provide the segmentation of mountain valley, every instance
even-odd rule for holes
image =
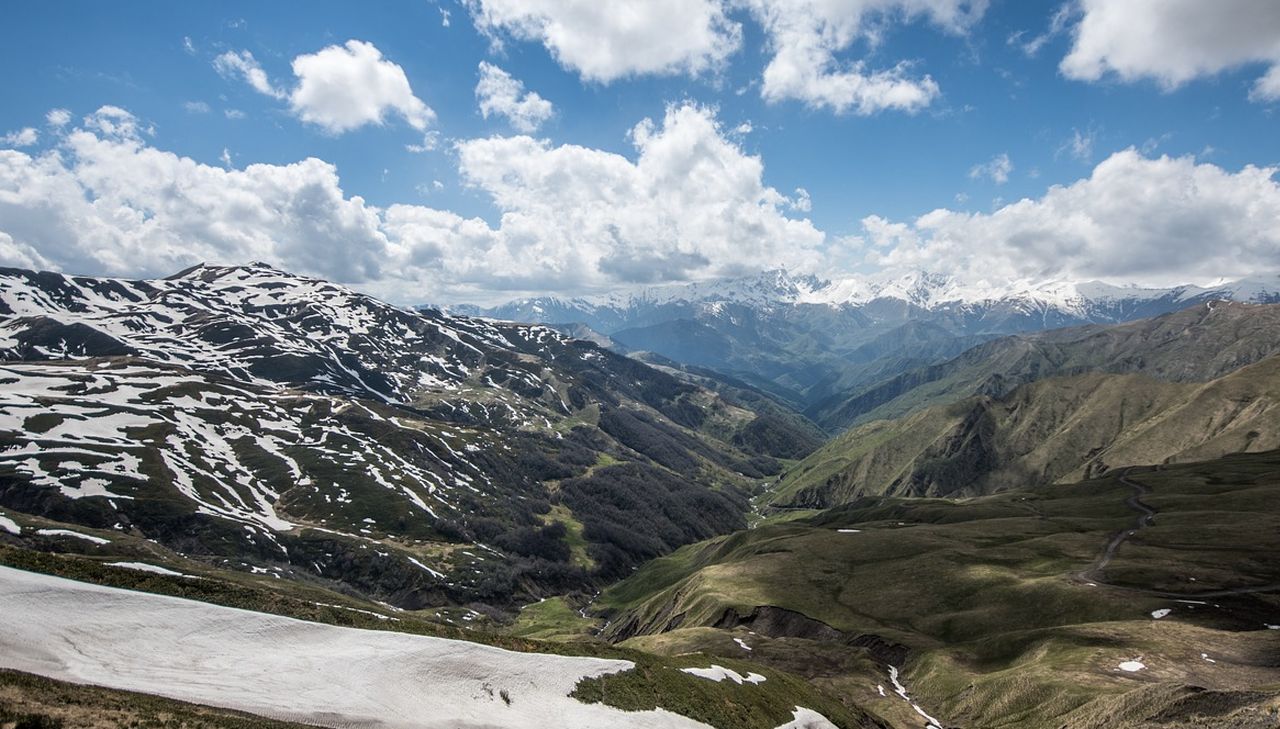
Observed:
[[[1065,327],[943,325],[918,302],[892,326],[868,317],[892,307],[878,298],[857,311],[817,303],[806,315],[754,301],[738,322],[809,321],[786,338],[787,367],[743,369],[712,357],[623,344],[628,336],[395,307],[337,285],[255,264],[239,267],[200,266],[161,280],[131,281],[4,269],[0,286],[0,565],[50,576],[49,594],[82,595],[72,580],[350,628],[424,635],[534,655],[555,654],[619,660],[616,670],[570,680],[576,701],[720,729],[843,728],[1271,727],[1280,712],[1280,574],[1275,569],[1280,454],[1280,304],[1230,302],[1183,291],[1177,311],[1164,293],[1151,317],[1099,324],[1045,315]],[[235,712],[341,727],[365,709],[339,704],[336,715],[267,712],[244,686],[209,695],[191,687],[161,692],[152,673],[131,683],[105,678],[126,669],[123,648],[84,643],[102,662],[81,668],[100,693],[73,689],[76,673],[35,671],[34,653],[0,674],[0,715],[72,717],[40,697],[55,690],[77,704],[153,717],[161,700],[121,692],[140,691],[209,705],[187,709],[210,726],[238,726]],[[861,369],[820,392],[789,387],[846,356]],[[530,690],[476,706],[503,727],[507,700],[568,701],[530,677]],[[744,347],[695,322],[687,340],[713,355]],[[811,336],[826,327],[860,343],[855,357]],[[237,636],[201,637],[234,661]],[[50,633],[33,651],[76,641]],[[806,346],[819,356],[795,368]],[[40,610],[14,596],[13,610]]]

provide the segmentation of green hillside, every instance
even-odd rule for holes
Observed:
[[[915,726],[895,693],[879,696],[889,664],[900,667],[914,699],[949,726],[1026,727],[1248,726],[1250,711],[1263,711],[1274,722],[1280,688],[1273,666],[1280,632],[1266,629],[1280,614],[1280,563],[1268,558],[1280,547],[1280,451],[1154,469],[1137,469],[1129,476],[1150,490],[1144,498],[1158,513],[1153,524],[1128,537],[1096,580],[1083,577],[1113,534],[1133,527],[1136,512],[1125,502],[1134,490],[1117,475],[1075,484],[964,500],[864,498],[810,518],[766,526],[683,548],[646,566],[602,595],[596,605],[613,621],[606,633],[625,644],[671,654],[692,650],[723,653],[805,672],[811,680],[903,726]],[[1145,667],[1130,674],[1117,666],[1138,659]]]

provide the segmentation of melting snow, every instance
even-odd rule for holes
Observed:
[[[836,530],[840,533],[859,533],[862,531],[858,529],[845,528]]]
[[[717,682],[723,681],[727,679],[739,684],[747,683],[758,684],[767,680],[765,676],[752,672],[744,676],[731,669],[725,668],[714,663],[710,668],[682,668],[682,672]]]
[[[123,568],[169,576],[191,577],[182,573],[158,566],[140,562],[127,562],[116,562],[108,563],[107,566]]]
[[[110,543],[111,540],[64,529],[37,529],[36,534],[44,536],[62,536],[75,538],[101,545]]]
[[[0,516],[0,529],[14,535],[21,535],[21,529],[19,525],[10,518],[4,516]]]
[[[734,638],[734,641],[744,650],[749,651],[754,650],[748,645],[740,638]]]
[[[835,725],[819,713],[804,707],[796,706],[793,712],[793,720],[775,729],[837,729]]]
[[[0,567],[0,666],[75,682],[162,695],[175,699],[245,711],[275,719],[334,727],[381,726],[391,729],[452,729],[456,727],[597,729],[706,729],[705,725],[663,710],[626,712],[599,704],[584,704],[569,697],[579,680],[632,669],[629,661],[513,652],[458,640],[324,625],[168,597],[92,585]],[[827,725],[793,723],[790,729]],[[506,690],[510,705],[499,696]]]
[[[1146,669],[1145,664],[1138,660],[1122,661],[1118,667],[1121,670],[1128,672],[1137,672]]]
[[[1151,612],[1151,617],[1158,620],[1167,616],[1173,611],[1167,608],[1163,609],[1158,609]]]
[[[897,667],[889,666],[888,670],[890,679],[895,691],[900,697],[910,705],[912,709],[922,717],[926,719],[926,729],[942,729],[942,723],[928,714],[917,704],[910,698],[905,687],[899,680],[899,671]]]

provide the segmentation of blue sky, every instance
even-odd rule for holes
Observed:
[[[1014,278],[1101,277],[1152,283],[1246,275],[1280,267],[1274,228],[1276,182],[1270,173],[1240,176],[1249,165],[1265,169],[1280,162],[1280,70],[1273,95],[1265,82],[1280,60],[1280,15],[1258,0],[1232,0],[1191,12],[1191,28],[1171,27],[1190,0],[1073,3],[951,0],[842,0],[826,3],[700,0],[723,32],[718,49],[693,44],[666,67],[653,70],[652,45],[699,18],[642,19],[657,36],[598,34],[579,3],[423,2],[9,3],[0,56],[6,67],[0,134],[8,136],[11,201],[0,201],[0,256],[6,263],[120,275],[156,275],[187,258],[235,259],[253,253],[288,267],[350,281],[395,298],[489,298],[551,290],[570,293],[734,274],[772,265],[866,273],[920,266],[974,277],[1025,249],[1034,263],[999,270]],[[130,151],[160,151],[209,168],[284,167],[311,157],[333,165],[340,208],[357,207],[351,266],[334,262],[345,255],[341,236],[303,255],[277,229],[249,230],[212,243],[200,233],[243,224],[230,217],[186,230],[172,201],[150,201],[126,186],[144,163],[72,140],[74,128]],[[563,242],[554,219],[585,205],[580,197],[559,197],[551,177],[569,174],[585,195],[618,179],[576,179],[609,152],[636,163],[632,130],[645,118],[686,157],[720,143],[706,160],[743,178],[689,209],[646,187],[647,206],[613,214],[609,201],[589,200],[593,218],[576,224],[609,241]],[[383,99],[364,99],[383,120],[337,130],[319,118],[342,106],[341,88],[324,87],[324,109],[310,111],[291,94],[304,83],[292,62],[357,39],[401,72],[426,115],[414,121]],[[1179,225],[1202,233],[1200,240],[1142,241],[1135,256],[1118,252],[1133,230],[1106,230],[1108,214],[1091,208],[1124,193],[1105,187],[1050,201],[1049,188],[1077,184],[1113,155],[1132,148],[1135,156],[1115,160],[1115,177],[1155,189],[1206,189],[1184,206],[1202,217]],[[32,232],[55,222],[70,232],[81,214],[20,198],[39,159],[60,158],[57,174],[73,178],[97,209],[124,204],[156,230],[114,230],[104,222],[94,237],[73,241]],[[493,64],[555,109],[536,129],[478,109],[480,63]],[[906,106],[874,96],[842,108],[822,90],[850,71],[924,89],[927,99]],[[781,51],[811,41],[828,60],[802,88],[763,80]],[[449,212],[451,223],[412,236],[394,231],[386,212],[394,205]],[[275,93],[262,93],[218,58],[228,53],[253,58]],[[137,131],[130,141],[91,119],[103,106],[129,113]],[[1074,218],[1074,204],[1091,222],[1063,240],[1040,240],[1055,215]],[[1157,43],[1140,48],[1144,22],[1188,53],[1179,61]],[[734,218],[720,228],[686,229],[680,216]],[[478,140],[514,140],[526,132],[543,147],[470,144]],[[568,145],[592,152],[581,159],[543,159]],[[279,192],[255,178],[243,193],[269,198]],[[676,145],[675,125],[710,137]],[[52,109],[66,109],[72,120],[59,128],[45,119]],[[671,117],[672,110],[689,109],[712,127]],[[1260,210],[1252,228],[1235,226],[1241,210]],[[948,221],[920,224],[920,215],[946,208]],[[460,234],[459,222],[475,218],[488,229]],[[1035,211],[999,211],[1025,197]],[[1168,214],[1155,206],[1134,213],[1140,219]],[[118,186],[91,182],[90,166]],[[1227,249],[1214,257],[1195,250],[1207,244]],[[514,213],[524,227],[505,226],[502,213]],[[811,29],[848,40],[822,41]],[[750,158],[763,164],[753,184]],[[646,228],[639,219],[674,220]],[[610,246],[630,258],[619,266]],[[504,188],[515,167],[522,179]]]

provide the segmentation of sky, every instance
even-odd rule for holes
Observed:
[[[1202,282],[1280,272],[1280,4],[1272,0],[815,0],[418,0],[411,2],[14,2],[0,31],[4,103],[0,105],[0,265],[127,277],[164,276],[198,262],[233,264],[259,261],[353,285],[400,303],[494,303],[529,294],[583,295],[653,284],[705,280],[776,268],[829,276],[889,276],[921,268],[977,283],[1091,279],[1152,285]]]

